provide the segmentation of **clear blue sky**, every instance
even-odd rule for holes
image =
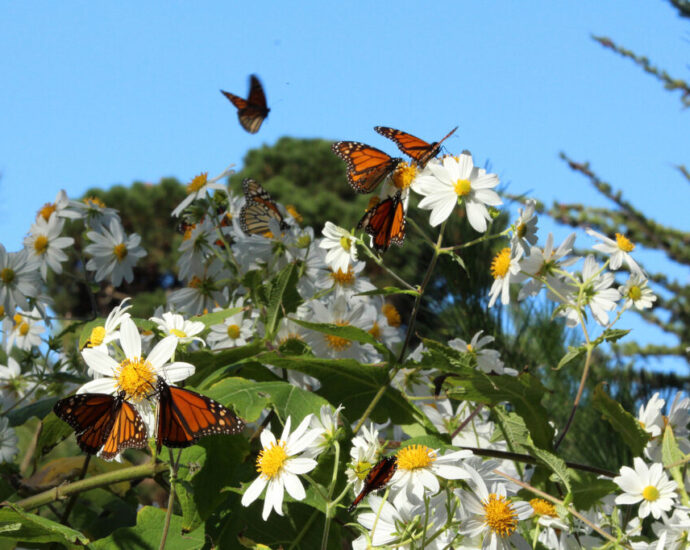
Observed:
[[[404,129],[431,141],[458,124],[459,130],[448,142],[449,151],[471,150],[479,164],[488,161],[513,193],[527,192],[548,204],[554,199],[606,204],[556,157],[562,149],[578,160],[588,160],[601,176],[622,189],[628,198],[661,221],[689,231],[690,188],[673,166],[688,162],[688,112],[651,77],[591,40],[590,34],[602,34],[644,55],[679,77],[687,78],[690,23],[679,18],[668,2],[514,2],[463,2],[449,0],[425,4],[417,2],[254,2],[241,5],[233,2],[3,2],[0,24],[0,215],[0,241],[10,250],[17,250],[38,208],[63,188],[75,198],[88,188],[173,176],[185,181],[203,170],[215,174],[231,163],[240,164],[246,151],[285,135],[359,140],[394,151],[371,127],[380,124]],[[260,132],[253,136],[240,129],[233,109],[218,89],[245,94],[248,74],[257,73],[265,84],[271,113]]]

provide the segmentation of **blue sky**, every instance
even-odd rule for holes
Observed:
[[[18,248],[38,208],[63,188],[75,198],[91,186],[107,187],[139,180],[155,182],[166,175],[186,180],[203,170],[215,174],[231,163],[239,164],[248,149],[288,136],[362,140],[392,152],[394,148],[371,129],[376,125],[394,126],[433,141],[458,124],[458,132],[445,143],[452,152],[470,149],[479,165],[488,160],[513,193],[527,192],[539,200],[607,204],[557,158],[561,149],[579,160],[589,160],[596,171],[657,220],[690,231],[687,209],[690,188],[673,166],[688,161],[688,111],[654,79],[591,40],[590,34],[606,35],[650,59],[673,74],[687,79],[690,28],[666,2],[503,2],[438,1],[427,5],[408,1],[380,3],[253,2],[240,9],[232,2],[116,2],[4,2],[0,24],[0,114],[0,240],[10,251]],[[240,129],[233,109],[218,89],[245,94],[248,74],[257,73],[265,83],[271,114],[259,133],[252,136]],[[688,273],[677,273],[687,283]]]

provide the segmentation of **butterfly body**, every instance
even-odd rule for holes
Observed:
[[[387,198],[374,206],[367,211],[357,225],[358,229],[364,228],[367,233],[372,236],[372,245],[377,252],[385,252],[389,247],[391,243],[401,246],[404,241],[406,224],[404,206],[401,196],[401,191],[397,191],[395,195]]]
[[[181,448],[190,446],[198,441],[201,437],[218,434],[236,434],[241,432],[245,424],[233,412],[214,400],[190,390],[168,385],[163,379],[159,378],[157,383],[156,390],[159,399],[156,444],[159,451],[162,445],[173,448]]]
[[[400,150],[405,154],[412,158],[421,169],[433,158],[437,156],[440,151],[442,143],[456,131],[457,127],[453,129],[445,136],[437,142],[429,143],[411,134],[390,127],[376,126],[374,130],[385,137],[394,141]]]
[[[338,141],[332,145],[333,152],[347,163],[347,176],[348,182],[357,193],[370,193],[390,174],[394,171],[402,159],[392,157],[380,150],[360,142],[350,141]]]
[[[247,100],[232,93],[221,90],[221,92],[237,109],[238,119],[243,128],[248,132],[253,134],[257,133],[270,110],[267,106],[266,97],[261,83],[256,75],[251,75],[249,92]]]
[[[111,460],[123,450],[129,448],[140,448],[146,446],[147,436],[146,427],[141,417],[134,407],[125,400],[125,392],[120,392],[117,396],[93,393],[78,394],[61,400],[56,403],[53,410],[57,416],[69,424],[75,431],[78,444],[83,451],[89,454],[97,454],[107,460]]]
[[[246,200],[245,204],[242,208],[239,215],[240,226],[243,232],[248,235],[256,234],[265,235],[270,232],[270,227],[269,223],[271,219],[277,221],[281,231],[287,231],[291,226],[285,222],[282,214],[268,192],[258,183],[255,180],[247,178],[242,183],[243,190]]]
[[[383,487],[388,483],[397,469],[397,460],[395,456],[384,457],[375,465],[371,468],[364,481],[364,485],[362,489],[348,509],[348,512],[352,512],[364,497],[370,493]]]

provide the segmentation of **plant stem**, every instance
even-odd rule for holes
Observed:
[[[340,448],[338,441],[336,440],[334,444],[335,449],[334,464],[333,472],[331,482],[328,489],[328,500],[326,506],[326,510],[324,528],[322,539],[321,550],[326,550],[327,548],[330,526],[332,518],[331,515],[331,505],[332,507],[331,499],[337,478],[339,462]]]
[[[588,342],[586,352],[586,357],[585,364],[577,393],[567,422],[554,446],[554,450],[557,450],[569,430],[572,423],[584,390],[590,367],[592,355],[592,347]]]
[[[451,440],[469,424],[483,408],[483,404],[479,404],[475,409],[460,425],[451,435],[450,438]]]
[[[61,517],[60,523],[67,524],[69,516],[78,497],[78,493],[74,493],[70,498]],[[83,466],[78,479],[81,480],[85,477],[92,455],[87,454],[85,458]]]
[[[170,473],[170,487],[168,503],[163,531],[159,547],[159,550],[164,550],[169,530],[174,503],[175,493],[175,485],[177,476],[177,472],[181,455],[182,449],[179,449],[178,453],[177,460],[174,459],[173,451],[169,447]]]
[[[399,276],[392,270],[385,265],[380,257],[375,254],[362,242],[363,248],[368,256],[382,269],[392,277],[399,283],[409,290],[416,290],[416,288],[408,283]]]
[[[317,517],[319,513],[318,510],[314,510],[301,530],[288,548],[288,550],[293,550],[297,546],[304,536],[306,534]]]
[[[563,501],[548,494],[526,483],[512,477],[494,468],[493,473],[499,475],[521,487],[555,504],[565,507],[567,511],[601,535],[601,536],[617,545],[621,544],[617,539],[590,521],[584,516],[576,511],[572,506],[566,506]],[[632,550],[629,544],[623,544],[623,547]]]
[[[27,511],[74,494],[124,481],[128,481],[144,477],[151,477],[169,469],[169,465],[162,463],[154,464],[147,462],[146,464],[125,468],[95,476],[68,484],[59,486],[13,503]]]

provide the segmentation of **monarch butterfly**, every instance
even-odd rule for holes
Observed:
[[[384,152],[363,143],[351,141],[338,141],[332,145],[333,152],[347,163],[347,174],[348,182],[357,193],[370,193],[377,187],[380,182],[394,170],[402,160],[401,158],[393,158]]]
[[[179,448],[191,446],[204,436],[216,434],[238,434],[244,429],[244,423],[233,412],[214,400],[195,392],[174,386],[170,386],[159,376],[157,383],[156,390],[159,400],[156,443],[159,452],[162,445],[170,447]]]
[[[358,495],[348,509],[348,512],[352,512],[364,497],[373,491],[380,489],[388,483],[397,469],[397,460],[395,456],[384,457],[375,465],[371,469],[368,473],[364,481],[364,486]]]
[[[377,126],[373,129],[378,133],[394,141],[401,151],[412,158],[421,169],[433,158],[439,153],[441,144],[457,130],[457,126],[438,142],[429,143],[417,137],[405,132],[387,127]]]
[[[254,180],[249,178],[242,181],[242,186],[246,201],[239,214],[240,226],[243,232],[248,235],[256,234],[265,235],[271,231],[269,223],[271,219],[276,220],[283,232],[291,227],[284,220],[280,211],[268,192],[258,183]]]
[[[146,427],[141,417],[134,407],[124,399],[127,392],[122,391],[117,396],[95,393],[78,394],[61,400],[56,403],[53,410],[57,416],[69,424],[75,431],[78,445],[87,454],[97,454],[100,448],[99,456],[110,461],[124,449],[145,447],[147,440]]]
[[[238,119],[243,128],[248,132],[253,134],[257,133],[270,110],[267,106],[266,97],[261,83],[256,75],[250,75],[250,85],[248,97],[246,100],[234,94],[221,90],[221,92],[238,110]]]
[[[401,196],[401,192],[399,189],[393,197],[389,197],[375,205],[367,211],[359,222],[357,228],[361,230],[362,226],[366,232],[373,237],[373,247],[378,252],[385,252],[389,247],[392,242],[401,247],[404,241],[406,224],[404,206]]]

